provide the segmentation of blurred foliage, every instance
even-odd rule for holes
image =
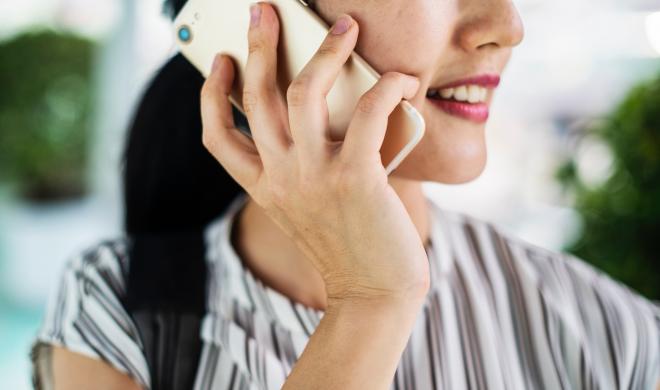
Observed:
[[[588,186],[579,175],[575,159],[567,160],[557,172],[557,177],[565,189],[575,195],[575,206],[583,221],[582,233],[566,250],[589,262],[648,297],[656,300],[660,299],[660,76],[634,87],[619,106],[599,124],[588,130],[588,134],[598,137],[609,147],[613,155],[613,165],[610,177],[598,186]]]
[[[0,172],[0,179],[14,184],[23,198],[33,201],[44,201],[79,196],[85,192],[85,171],[88,159],[89,125],[89,115],[91,108],[91,78],[94,44],[88,40],[68,34],[49,31],[40,31],[20,35],[0,44]]]

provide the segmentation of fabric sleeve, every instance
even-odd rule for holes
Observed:
[[[602,362],[601,367],[611,367],[617,388],[644,389],[655,389],[660,382],[660,307],[657,302],[651,301],[624,284],[611,278],[605,273],[573,255],[566,255],[568,267],[580,278],[581,282],[577,281],[573,284],[580,284],[579,290],[583,292],[579,297],[582,327],[587,337],[599,342],[604,348],[600,350],[601,354],[592,353],[593,358]]]
[[[149,370],[142,349],[142,345],[137,328],[122,303],[125,293],[126,259],[123,241],[109,241],[100,244],[77,255],[68,260],[59,277],[59,281],[54,291],[49,297],[44,318],[35,341],[56,345],[92,358],[105,361],[119,371],[128,375],[145,388],[150,388]]]
[[[519,250],[520,257],[527,260],[529,274],[534,275],[543,309],[543,323],[557,368],[566,372],[564,377],[571,378],[570,382],[579,388],[590,387],[626,389],[655,389],[660,377],[660,308],[657,303],[648,299],[580,258],[565,252],[557,253],[514,239],[509,238],[510,244]]]

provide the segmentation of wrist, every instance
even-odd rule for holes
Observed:
[[[341,282],[325,280],[327,306],[344,307],[355,307],[375,305],[382,307],[385,306],[409,306],[422,305],[430,288],[430,276],[427,272],[427,274],[419,278],[414,282],[405,283],[401,281],[389,283],[397,288],[391,288],[373,287],[373,283],[362,283],[351,280],[351,281],[342,280],[338,278]]]
[[[409,291],[391,292],[375,295],[364,294],[355,292],[351,293],[331,296],[327,296],[327,305],[326,312],[357,312],[386,311],[407,312],[416,313],[421,307],[425,300],[429,288],[421,288]]]

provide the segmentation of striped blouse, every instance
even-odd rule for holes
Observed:
[[[654,389],[660,378],[660,307],[571,255],[552,252],[509,236],[493,225],[463,214],[443,209],[428,197],[433,212],[430,244],[427,248],[430,263],[431,285],[393,379],[392,389]],[[196,372],[195,389],[279,389],[323,316],[323,312],[296,302],[264,284],[245,267],[232,246],[230,236],[233,219],[248,197],[244,194],[236,198],[226,213],[216,218],[206,229],[208,270],[207,308],[199,335],[203,342],[202,355]],[[149,372],[135,323],[120,303],[127,278],[128,261],[125,238],[100,243],[68,261],[56,294],[52,295],[37,340],[61,346],[90,357],[101,359],[131,377],[146,388],[150,388]]]

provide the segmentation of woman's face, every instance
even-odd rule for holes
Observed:
[[[492,84],[503,71],[510,57],[512,47],[520,43],[524,34],[521,20],[511,0],[315,0],[315,9],[327,22],[334,22],[341,13],[348,13],[359,23],[360,31],[356,51],[370,63],[381,74],[388,71],[397,71],[420,77],[421,84],[417,95],[409,101],[423,114],[427,125],[424,138],[392,175],[417,180],[456,183],[466,182],[480,176],[486,161],[485,128],[485,115],[493,97],[494,88]],[[445,100],[427,98],[427,92],[456,81],[467,88],[468,96],[472,88],[472,97],[478,101],[485,96],[484,103],[456,102],[466,98],[460,88],[454,88],[454,95]],[[485,76],[486,89],[467,86],[478,85],[479,81],[460,82],[462,79]],[[467,109],[473,115],[462,115],[456,112]],[[446,88],[444,94],[452,92]]]

